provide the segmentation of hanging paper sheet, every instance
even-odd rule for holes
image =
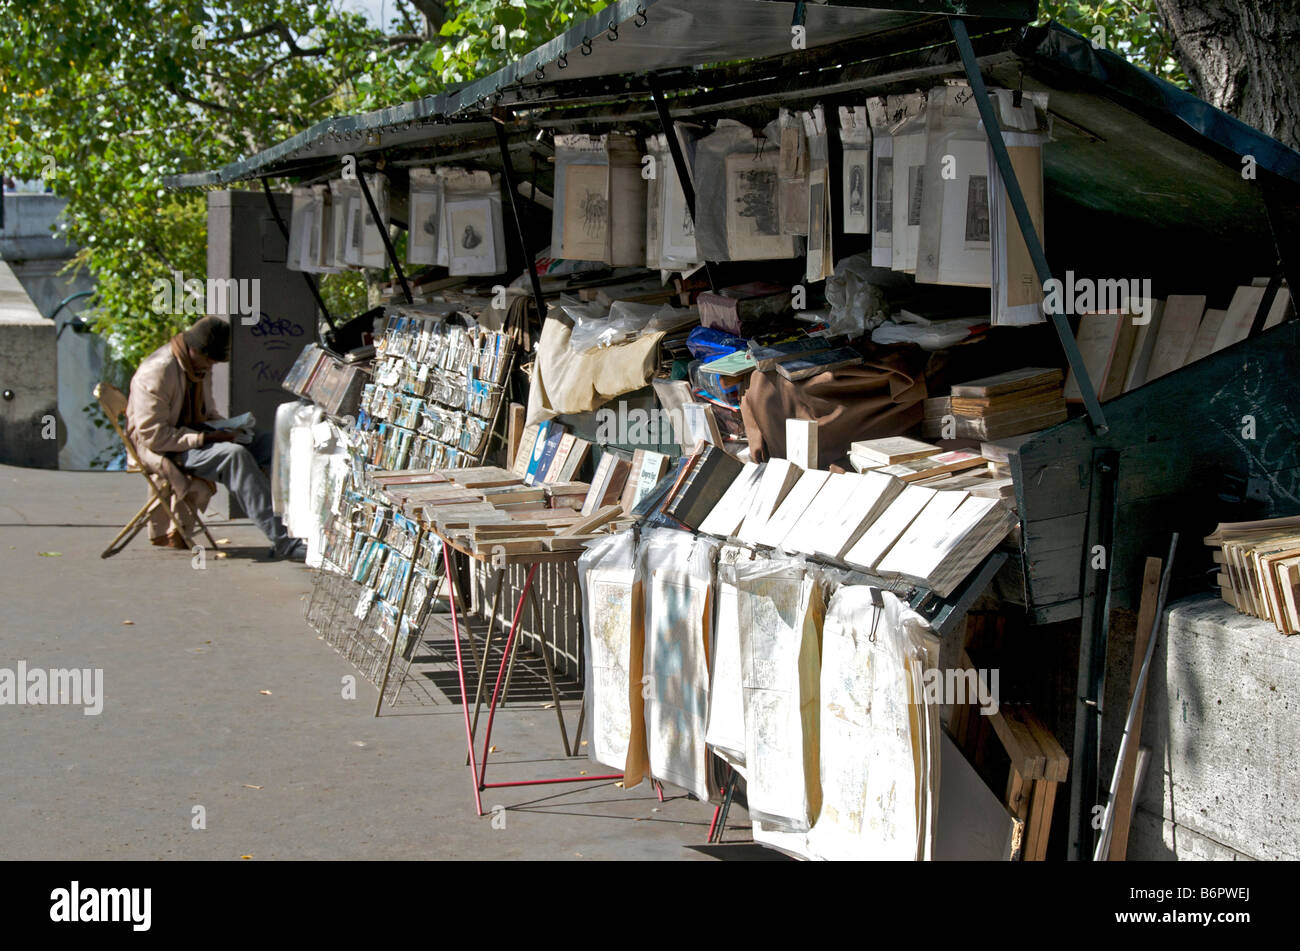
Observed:
[[[828,608],[822,638],[820,771],[823,808],[807,840],[811,853],[830,859],[909,860],[929,858],[937,781],[938,704],[927,704],[922,685],[922,672],[937,662],[938,642],[921,617],[890,592],[864,586],[844,586],[835,591]]]
[[[623,532],[603,538],[591,544],[578,561],[578,574],[583,598],[586,674],[586,701],[590,735],[587,754],[594,763],[621,770],[625,767],[631,738],[632,722],[630,679],[632,634],[634,625],[633,600],[635,552],[632,532]]]
[[[688,790],[706,802],[711,796],[708,755],[705,740],[709,679],[709,643],[711,636],[713,561],[718,543],[669,528],[645,533],[638,554],[638,575],[644,592],[645,632],[644,673],[642,679],[650,775]]]
[[[825,605],[821,580],[799,559],[762,559],[735,566],[741,646],[749,811],[752,817],[799,831],[808,830],[820,809],[820,781],[818,773],[818,740],[819,640]]]

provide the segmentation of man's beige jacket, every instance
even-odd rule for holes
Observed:
[[[204,479],[187,476],[167,453],[179,453],[203,446],[203,434],[199,431],[178,426],[184,395],[185,371],[171,351],[169,344],[164,344],[143,361],[132,379],[126,411],[126,431],[142,464],[150,472],[166,479],[172,488],[175,498],[184,498],[199,511],[204,510],[216,488]],[[158,537],[166,531],[167,518],[159,511],[161,518],[152,520],[150,537]],[[213,404],[210,372],[204,382],[206,406],[210,408]],[[209,408],[209,418],[216,418]]]

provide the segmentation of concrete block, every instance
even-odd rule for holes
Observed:
[[[1215,596],[1203,595],[1177,602],[1170,608],[1167,627],[1156,646],[1142,742],[1153,750],[1152,762],[1140,798],[1141,809],[1164,823],[1159,837],[1165,848],[1186,849],[1189,857],[1221,857],[1223,848],[1256,859],[1300,859],[1300,785],[1296,781],[1300,752],[1300,732],[1295,725],[1300,709],[1300,637],[1283,636],[1269,623],[1239,613]],[[1130,858],[1158,858],[1154,833],[1144,833],[1140,850],[1129,847]]]

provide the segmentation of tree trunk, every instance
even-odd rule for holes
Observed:
[[[1226,112],[1294,148],[1300,149],[1300,55],[1296,54],[1300,38],[1300,0],[1154,0],[1173,38],[1175,54],[1197,95]]]

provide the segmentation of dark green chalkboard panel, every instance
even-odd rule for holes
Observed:
[[[1038,623],[1079,615],[1092,452],[1095,448],[1110,447],[1120,451],[1115,542],[1111,556],[1114,584],[1111,606],[1135,608],[1144,557],[1166,552],[1171,531],[1182,533],[1176,576],[1186,580],[1211,570],[1211,561],[1202,539],[1220,521],[1300,514],[1300,371],[1297,363],[1300,323],[1292,320],[1104,404],[1110,433],[1096,438],[1082,417],[1051,428],[1025,444],[1012,462],[1024,542],[1026,601]],[[1220,498],[1225,474],[1255,480],[1257,499],[1239,505]]]

